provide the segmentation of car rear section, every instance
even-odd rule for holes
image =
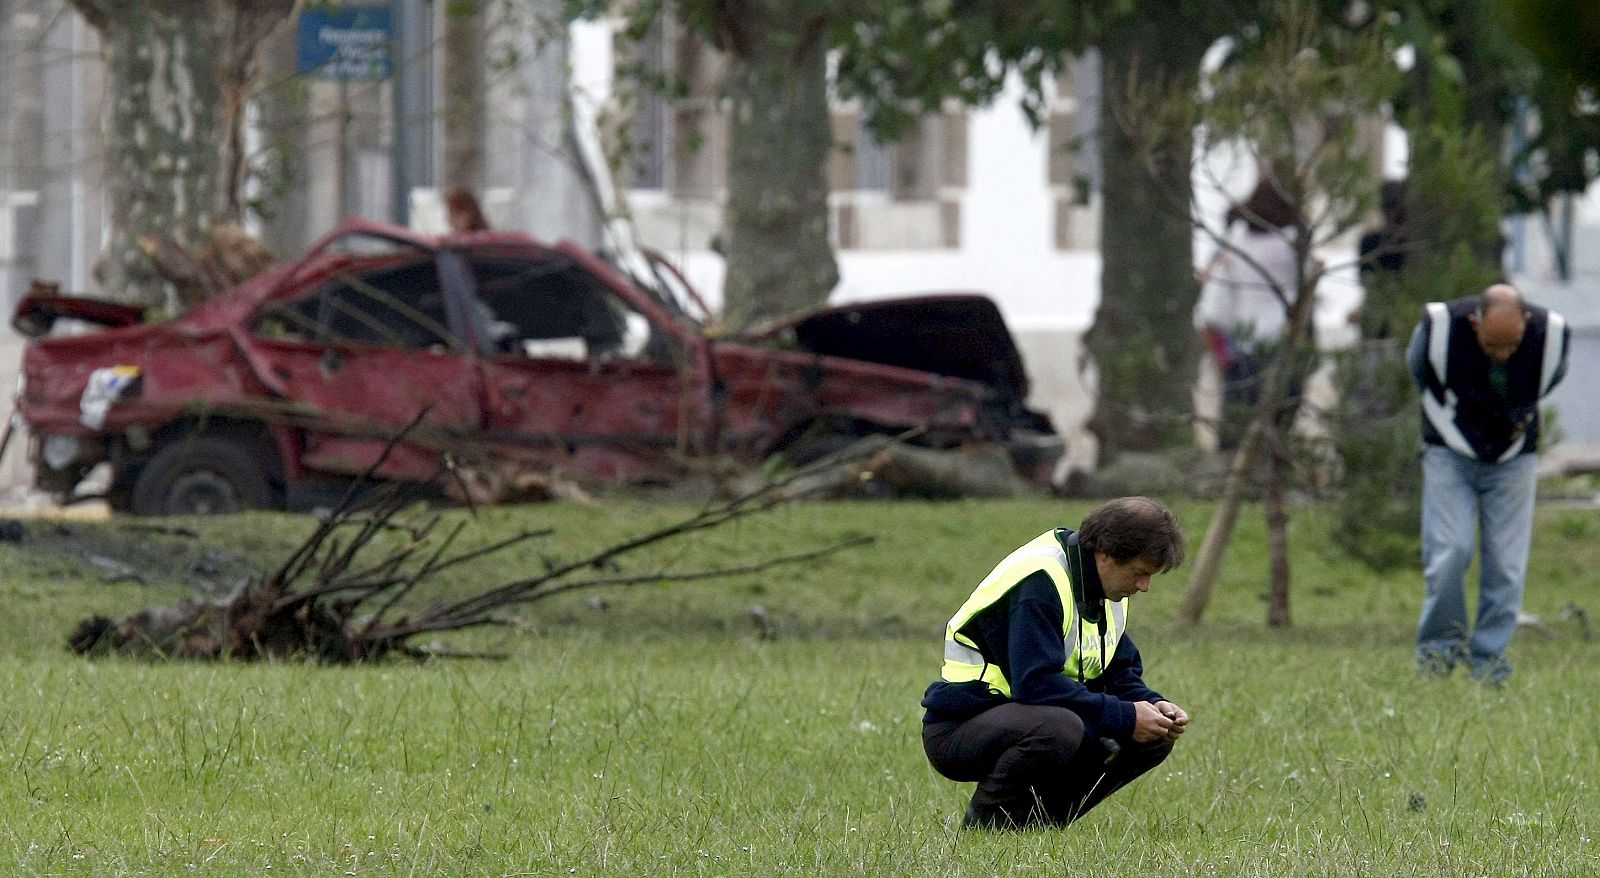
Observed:
[[[1028,384],[1021,358],[996,306],[985,296],[970,294],[924,296],[836,307],[814,312],[754,334],[751,340],[775,350],[768,371],[789,376],[780,382],[806,389],[816,408],[797,420],[785,417],[768,418],[791,425],[779,445],[811,440],[836,445],[840,440],[819,440],[815,437],[919,429],[917,443],[945,449],[973,442],[994,442],[1004,447],[1017,472],[1036,484],[1046,485],[1066,447],[1046,416],[1025,406]],[[755,368],[745,362],[741,373]],[[760,398],[746,387],[746,396]],[[719,364],[731,358],[723,352]]]

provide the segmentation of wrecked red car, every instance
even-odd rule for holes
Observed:
[[[13,324],[35,339],[25,353],[16,414],[28,427],[39,487],[70,496],[100,463],[110,465],[108,499],[114,508],[145,514],[201,513],[263,507],[308,508],[329,502],[369,468],[385,480],[437,481],[444,461],[485,461],[588,483],[673,479],[689,461],[715,454],[751,465],[777,453],[802,461],[854,437],[919,429],[914,442],[938,448],[990,441],[1006,446],[1019,472],[1042,483],[1064,449],[1045,418],[1023,406],[1026,383],[1019,356],[991,300],[975,295],[936,296],[830,309],[744,336],[714,337],[697,318],[691,291],[659,261],[631,274],[568,242],[549,247],[520,234],[488,232],[434,239],[384,224],[352,219],[295,262],[279,266],[173,320],[144,325],[139,309],[87,298],[32,295],[19,303]],[[76,334],[50,333],[61,320],[104,327]],[[419,424],[386,456],[391,437],[416,418]]]

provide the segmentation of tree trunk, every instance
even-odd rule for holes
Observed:
[[[140,248],[137,236],[155,233],[187,247],[197,246],[212,222],[242,219],[242,190],[247,168],[242,142],[243,113],[261,40],[293,10],[293,0],[157,0],[127,4],[114,0],[71,0],[72,4],[100,34],[107,71],[107,182],[112,230],[97,272],[104,292],[118,299],[171,306],[170,295]]]
[[[732,40],[727,78],[731,109],[728,192],[725,237],[727,272],[724,288],[723,324],[735,330],[825,303],[839,277],[830,240],[826,169],[832,142],[827,100],[826,55],[820,24],[790,19],[743,24],[739,39]]]
[[[1284,406],[1292,378],[1303,347],[1310,342],[1309,328],[1314,309],[1315,295],[1305,294],[1297,297],[1290,310],[1282,341],[1274,351],[1258,407],[1236,452],[1224,485],[1223,495],[1207,530],[1179,608],[1179,619],[1186,624],[1198,624],[1213,594],[1223,559],[1258,455],[1261,451],[1274,455],[1273,421]],[[1283,552],[1284,620],[1287,625],[1287,545],[1285,541]],[[1317,277],[1302,278],[1298,288],[1307,291],[1316,289]],[[1301,264],[1305,266],[1309,242],[1302,239],[1297,246]],[[1277,481],[1283,473],[1269,471],[1269,480]],[[1285,515],[1280,535],[1286,533],[1287,519]],[[1269,532],[1273,525],[1272,514],[1268,513]],[[1274,547],[1274,565],[1279,557]],[[1269,625],[1273,617],[1269,611]]]
[[[1115,459],[1121,452],[1179,446],[1192,442],[1191,413],[1197,353],[1190,316],[1198,297],[1189,206],[1191,199],[1192,138],[1185,132],[1166,132],[1158,154],[1140,146],[1154,138],[1134,135],[1128,128],[1140,120],[1125,105],[1130,80],[1157,76],[1188,83],[1196,78],[1202,43],[1172,39],[1169,24],[1154,16],[1113,30],[1102,45],[1105,73],[1100,125],[1100,145],[1103,174],[1101,303],[1084,345],[1098,372],[1098,399],[1088,426],[1098,439],[1102,464]]]
[[[444,54],[442,60],[444,123],[444,153],[441,174],[443,188],[461,187],[476,193],[484,186],[485,95],[487,87],[485,73],[486,45],[482,5],[472,0],[464,2],[445,3],[442,41]]]
[[[1267,471],[1263,488],[1263,507],[1268,538],[1270,561],[1269,599],[1267,613],[1268,627],[1287,627],[1291,625],[1290,602],[1290,565],[1288,551],[1288,528],[1289,518],[1285,502],[1285,486],[1290,470],[1286,449],[1288,425],[1283,423],[1284,418],[1275,418],[1270,424],[1267,446]]]
[[[255,203],[262,221],[262,240],[272,252],[287,255],[301,252],[311,243],[313,231],[310,191],[311,165],[308,158],[312,142],[310,104],[310,78],[297,77],[297,35],[286,29],[264,46],[261,54],[263,87],[255,97],[260,110],[262,141],[257,158],[260,186]]]

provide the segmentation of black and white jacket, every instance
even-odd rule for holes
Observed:
[[[1407,349],[1407,362],[1422,395],[1424,441],[1430,444],[1446,446],[1459,455],[1495,464],[1536,450],[1540,425],[1539,403],[1565,375],[1571,330],[1562,316],[1539,306],[1525,305],[1529,315],[1523,340],[1506,364],[1495,364],[1481,349],[1468,318],[1482,300],[1474,296],[1447,302],[1428,303]],[[1490,376],[1498,371],[1503,381],[1497,382]]]

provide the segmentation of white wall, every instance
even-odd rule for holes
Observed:
[[[0,462],[0,503],[14,505],[22,495],[27,494],[32,482],[32,468],[27,459],[28,434],[20,425],[14,432]],[[0,400],[4,400],[0,406],[5,418],[11,417],[12,400],[20,368],[20,361],[25,341],[7,326],[0,333]],[[4,424],[0,422],[0,430],[4,430]]]

